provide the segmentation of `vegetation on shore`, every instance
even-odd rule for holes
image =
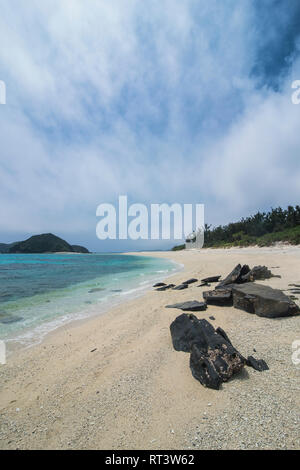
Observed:
[[[52,234],[47,234],[35,235],[24,241],[11,243],[12,244],[0,244],[0,253],[47,253],[62,252],[85,253],[89,253],[89,251],[84,247],[77,245],[71,245],[64,240]]]
[[[228,224],[224,226],[219,226],[211,229],[211,226],[205,225],[205,236],[204,247],[211,248],[243,247],[256,245],[261,246],[269,246],[277,242],[285,242],[296,245],[300,244],[300,205],[294,206],[290,206],[285,210],[279,207],[266,213],[257,212],[255,215],[242,219],[238,222]],[[185,245],[181,245],[171,249],[174,251],[185,249]]]

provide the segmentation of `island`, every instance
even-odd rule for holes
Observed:
[[[74,253],[89,253],[88,249],[82,246],[78,245],[71,245],[67,242],[61,238],[49,233],[46,234],[34,235],[24,241],[15,242],[8,244],[0,243],[0,253],[13,254],[38,253],[55,253],[59,252]]]

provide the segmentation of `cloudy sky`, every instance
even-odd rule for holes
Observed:
[[[300,202],[300,107],[291,103],[291,83],[300,78],[300,0],[42,0],[0,0],[0,79],[7,84],[7,104],[0,106],[0,241],[7,242],[23,239],[35,233],[52,232],[74,243],[81,243],[96,251],[162,247],[167,245],[150,242],[139,243],[101,242],[96,237],[96,207],[103,202],[116,203],[119,195],[126,194],[130,201],[144,203],[205,203],[205,221],[214,225],[237,220],[257,211]]]

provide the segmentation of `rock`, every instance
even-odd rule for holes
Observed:
[[[203,297],[207,304],[216,305],[232,305],[232,293],[231,289],[227,288],[229,289],[220,289],[211,291],[207,291],[203,292]]]
[[[299,307],[280,290],[271,288],[271,287],[259,284],[249,283],[242,285],[236,285],[232,287],[233,299],[233,307],[244,310],[249,313],[254,313],[259,316],[270,318],[284,317],[289,316],[298,315],[300,311]]]
[[[170,330],[172,339],[173,346],[176,351],[190,352],[192,344],[201,336],[201,330],[198,318],[192,314],[182,314],[175,319],[170,326]]]
[[[210,388],[218,390],[221,384],[229,380],[232,376],[243,368],[246,362],[242,355],[221,335],[217,333],[211,324],[205,320],[198,320],[201,324],[202,334],[198,341],[193,343],[191,349],[190,366],[193,376],[203,385]]]
[[[184,302],[171,305],[167,305],[166,308],[175,308],[180,309],[184,311],[201,311],[206,310],[207,306],[207,304],[203,302],[193,301],[186,301],[188,302]]]
[[[182,284],[184,285],[188,285],[193,283],[198,282],[198,279],[193,278],[188,280],[183,282]]]
[[[153,285],[154,288],[166,286],[166,284],[162,282],[159,282]]]
[[[232,344],[229,338],[224,330],[220,327],[219,326],[216,330],[217,333],[225,339],[228,343],[232,345]]]
[[[208,318],[214,321],[215,319],[215,317],[213,316],[211,316]]]
[[[258,371],[262,371],[269,370],[269,368],[267,364],[263,359],[259,360],[257,360],[252,356],[248,356],[247,360],[246,361],[246,365],[253,368]]]
[[[118,293],[122,292],[122,289],[115,289],[111,290],[111,292]]]
[[[300,284],[289,284],[289,286],[293,287],[300,288]]]
[[[242,282],[253,282],[257,280],[261,280],[270,279],[271,277],[275,277],[271,272],[266,266],[255,266],[246,274],[241,278]]]
[[[14,315],[12,315],[5,313],[0,313],[0,323],[5,324],[9,324],[21,321],[23,320],[23,317],[18,316]]]
[[[174,288],[175,286],[174,284],[170,284],[168,285],[164,285],[164,286],[157,289],[155,290],[158,291],[165,291],[169,289]]]
[[[243,265],[242,267],[239,263],[228,276],[222,281],[219,284],[216,288],[222,288],[230,284],[239,283],[243,282],[242,277],[249,273],[250,269],[248,265]]]
[[[182,290],[188,288],[188,284],[182,284],[180,285],[179,285],[173,288],[173,290]]]
[[[170,329],[174,349],[178,351],[191,352],[190,363],[190,367],[193,375],[202,385],[218,390],[222,382],[226,381],[235,373],[242,369],[247,362],[224,336],[228,337],[224,331],[221,336],[209,322],[203,319],[199,320],[193,314],[182,314],[171,324]]]
[[[89,289],[88,293],[93,293],[101,291],[103,291],[106,289],[102,288],[94,288],[90,290]]]
[[[201,284],[196,287],[210,287],[210,284],[206,282],[202,282]]]
[[[206,278],[201,280],[201,282],[206,283],[210,283],[219,282],[219,280],[221,277],[221,275],[219,275],[217,276],[208,277]]]

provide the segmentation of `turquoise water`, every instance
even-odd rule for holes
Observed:
[[[7,341],[15,341],[26,344],[30,344],[41,339],[47,332],[68,321],[85,318],[105,310],[109,307],[141,293],[151,286],[153,282],[161,279],[178,270],[178,266],[168,260],[148,257],[113,254],[4,254],[0,254],[0,339]]]

